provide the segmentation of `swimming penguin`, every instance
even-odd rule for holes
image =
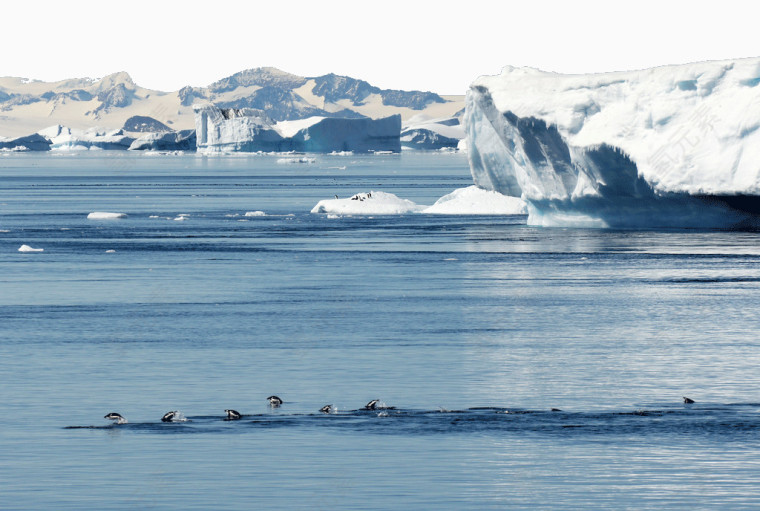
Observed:
[[[111,412],[104,416],[104,418],[112,420],[114,420],[116,424],[123,424],[127,423],[127,421],[123,416],[118,413],[114,412]]]
[[[333,405],[326,405],[319,409],[320,412],[328,414],[333,412],[335,410],[334,409]]]
[[[695,403],[695,401],[687,397],[683,397],[683,402],[686,404],[691,404]]]
[[[178,412],[176,411],[170,411],[163,415],[161,419],[162,422],[172,422]]]
[[[227,420],[239,420],[242,416],[238,411],[230,409],[226,409],[225,412],[227,415]]]
[[[267,398],[271,407],[278,407],[283,404],[283,400],[277,396],[273,395]]]
[[[376,409],[379,402],[378,398],[374,400],[372,400],[365,405],[364,408],[366,410],[374,410]]]

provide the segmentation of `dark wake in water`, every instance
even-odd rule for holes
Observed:
[[[757,434],[760,429],[760,404],[730,404],[722,405],[686,406],[679,408],[648,410],[597,412],[519,410],[502,408],[473,408],[465,410],[447,410],[431,411],[391,409],[369,411],[359,410],[334,413],[288,414],[263,414],[243,415],[241,419],[231,421],[222,416],[193,416],[179,423],[143,422],[97,426],[68,426],[63,429],[96,429],[169,434],[210,433],[241,433],[282,428],[325,428],[374,434],[411,435],[499,433],[562,435],[611,436],[628,435],[636,436],[665,435],[694,436],[706,435],[728,438],[747,433]]]

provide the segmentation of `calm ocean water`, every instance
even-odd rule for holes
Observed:
[[[380,189],[425,205],[472,182],[462,155],[320,156],[313,165],[277,164],[277,157],[94,155],[0,155],[0,509],[271,509],[742,508],[760,507],[760,328],[760,234],[749,232],[693,231],[620,231],[531,228],[522,217],[393,216],[328,218],[308,212],[321,199]],[[86,220],[92,211],[124,212],[128,218],[110,221]],[[162,414],[179,409],[189,421],[162,424]],[[362,411],[363,404],[377,398],[393,409]],[[116,410],[130,423],[114,426],[102,416]],[[245,414],[240,421],[222,421],[227,407]],[[286,403],[272,410],[265,399],[275,393]],[[45,252],[18,253],[22,243]],[[244,217],[247,211],[264,211],[266,216]],[[339,413],[317,412],[332,403]]]

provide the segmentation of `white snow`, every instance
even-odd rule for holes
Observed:
[[[102,220],[121,219],[126,218],[127,214],[123,213],[109,212],[92,212],[88,214],[87,218],[91,220]]]
[[[400,198],[393,194],[379,191],[372,191],[368,193],[362,193],[354,195],[349,198],[320,200],[310,213],[325,213],[345,215],[396,215],[419,212],[424,208],[411,201]]]
[[[43,252],[44,250],[45,249],[39,248],[32,248],[31,246],[24,244],[17,250],[20,252]]]
[[[467,97],[465,121],[471,170],[476,186],[523,198],[529,202],[529,223],[575,226],[577,220],[585,224],[626,225],[636,216],[635,224],[699,226],[720,225],[718,212],[706,222],[692,195],[760,194],[760,58],[695,63],[636,71],[583,75],[564,75],[527,68],[506,67],[499,76],[481,77],[473,83]],[[681,193],[691,203],[685,206],[662,199],[665,192]],[[670,221],[662,220],[664,208],[669,208]]]
[[[402,132],[407,130],[424,129],[437,133],[445,137],[458,139],[462,140],[465,136],[465,132],[462,125],[448,125],[443,122],[449,121],[453,118],[433,118],[424,114],[419,114],[412,117],[403,123]]]
[[[276,123],[274,127],[283,137],[288,138],[295,136],[298,132],[311,126],[323,120],[325,117],[317,116],[297,120],[281,121]]]
[[[266,213],[263,211],[249,211],[244,214],[245,217],[261,217],[266,216]]]
[[[484,190],[475,186],[458,189],[442,197],[432,206],[425,208],[422,212],[428,214],[471,215],[527,215],[527,208],[525,202],[519,198],[506,196],[494,191]]]
[[[338,218],[342,215],[395,215],[413,213],[459,215],[523,215],[527,213],[526,205],[520,198],[505,196],[496,192],[484,190],[474,186],[469,187],[455,190],[440,199],[432,206],[419,205],[409,200],[400,198],[393,194],[380,191],[374,191],[356,194],[348,198],[322,200],[312,209],[310,213],[327,213],[329,219]]]

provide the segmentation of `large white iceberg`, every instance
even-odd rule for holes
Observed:
[[[531,224],[550,225],[705,227],[757,226],[760,203],[760,58],[659,67],[648,70],[587,75],[563,75],[526,68],[506,67],[499,76],[481,77],[473,83],[467,95],[465,119],[470,167],[476,186],[525,199]]]
[[[358,118],[318,117],[276,123],[262,111],[249,108],[236,109],[220,108],[210,104],[194,105],[198,151],[207,153],[220,152],[285,152],[294,151],[317,152],[349,151],[360,152],[385,151],[400,151],[401,118],[399,114],[380,119]]]

